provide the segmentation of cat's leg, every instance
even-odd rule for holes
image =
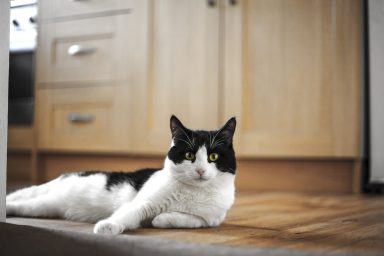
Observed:
[[[35,197],[49,193],[50,189],[54,188],[57,183],[59,179],[59,178],[46,183],[40,185],[36,185],[20,189],[6,196],[6,201],[9,202],[20,200],[25,200],[35,198]]]
[[[121,233],[126,229],[131,230],[137,229],[140,225],[143,220],[150,219],[157,215],[160,211],[152,207],[150,207],[146,204],[125,203],[121,206],[108,218],[97,222],[94,228],[94,233],[103,234],[115,235]]]
[[[27,187],[16,191],[6,196],[6,201],[10,201],[9,202],[13,201],[30,199],[35,197],[42,193],[44,193],[47,187],[47,184],[43,184],[43,185]]]
[[[207,227],[208,223],[202,218],[198,216],[180,212],[165,212],[167,213],[162,213],[158,215],[153,219],[152,224],[154,227],[161,228],[196,228]]]
[[[8,201],[6,203],[6,212],[7,216],[17,216],[40,217],[62,217],[64,213],[63,202],[51,196],[45,195],[47,196],[39,196],[35,198],[26,200]]]

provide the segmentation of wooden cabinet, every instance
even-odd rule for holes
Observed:
[[[54,178],[65,170],[79,170],[90,169],[129,170],[142,167],[157,167],[170,146],[169,117],[175,113],[189,127],[197,129],[217,129],[231,116],[237,116],[238,123],[235,139],[235,148],[238,158],[237,188],[268,190],[347,192],[359,191],[360,179],[360,153],[361,11],[361,0],[212,0],[119,0],[91,1],[41,0],[37,59],[35,128],[38,136],[37,144],[32,151],[33,168],[32,175],[34,182]]]
[[[239,122],[236,138],[237,149],[240,155],[263,157],[355,157],[359,155],[361,66],[361,18],[360,1],[307,1],[295,0],[285,1],[253,0],[251,1],[238,1],[237,5],[226,9],[225,14],[224,85],[224,96],[222,103],[225,116],[237,115]]]
[[[69,11],[64,20],[47,19],[44,15],[39,25],[39,39],[37,55],[36,84],[36,104],[35,127],[37,131],[37,149],[41,151],[90,152],[132,152],[135,141],[135,131],[130,129],[130,125],[136,114],[137,90],[142,84],[145,62],[146,44],[146,34],[142,26],[146,25],[147,6],[145,1],[107,1],[116,4],[115,7],[124,2],[124,9],[119,13],[102,12],[99,8],[102,1],[72,2],[61,0],[50,3],[41,0],[40,6],[44,14],[53,10],[48,8],[54,2],[58,5],[88,5],[93,6],[83,10],[88,16],[78,16]]]
[[[207,1],[150,1],[148,67],[144,109],[147,114],[144,119],[140,148],[143,152],[156,150],[165,151],[164,138],[169,137],[168,118],[172,113],[178,114],[192,127],[216,128],[232,116],[237,116],[239,125],[236,134],[236,148],[239,156],[263,157],[359,157],[361,58],[360,1],[315,1],[289,0],[271,1],[267,0],[237,1],[212,1],[217,5],[209,6]]]
[[[118,152],[122,153],[165,154],[170,142],[169,117],[176,113],[190,128],[217,128],[233,115],[238,119],[235,145],[239,156],[256,157],[359,157],[360,89],[361,66],[360,51],[360,1],[277,0],[209,1],[202,0],[110,1],[112,5],[103,5],[97,0],[94,7],[86,7],[88,2],[42,1],[43,24],[40,29],[37,82],[39,147],[43,149]],[[93,116],[86,125],[68,121],[74,113],[81,117]],[[60,5],[73,6],[61,11]]]

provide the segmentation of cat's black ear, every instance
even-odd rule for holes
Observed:
[[[185,130],[185,128],[179,119],[174,115],[172,115],[170,121],[170,129],[172,134],[172,138],[176,137],[183,131],[181,130]]]
[[[236,127],[236,119],[235,117],[231,117],[226,123],[220,130],[220,136],[226,139],[228,141],[226,142],[232,143],[233,137]]]

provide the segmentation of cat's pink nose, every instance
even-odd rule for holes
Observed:
[[[198,169],[196,171],[199,175],[200,177],[204,175],[205,171],[206,170]]]

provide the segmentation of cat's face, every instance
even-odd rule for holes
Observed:
[[[184,127],[182,123],[173,115],[170,121],[172,136],[172,144],[168,154],[168,159],[170,163],[170,169],[172,174],[178,181],[195,186],[206,186],[217,177],[227,175],[234,175],[236,170],[236,160],[232,142],[236,124],[235,118],[231,118],[221,129],[214,131],[193,131]]]

